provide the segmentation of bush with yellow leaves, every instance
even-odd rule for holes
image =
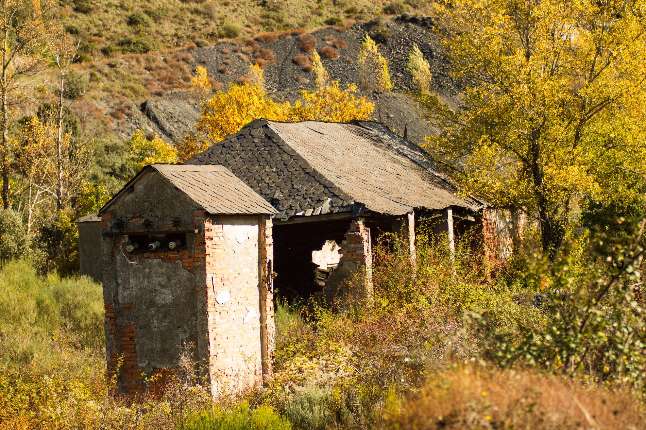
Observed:
[[[197,132],[187,135],[178,146],[179,159],[186,160],[216,143],[235,133],[251,121],[262,118],[277,121],[293,122],[307,120],[316,120],[334,122],[348,122],[354,120],[365,120],[370,118],[374,110],[374,104],[365,97],[358,95],[356,84],[342,88],[338,81],[331,81],[318,55],[315,51],[313,55],[314,70],[317,87],[313,90],[305,90],[301,92],[300,98],[293,102],[274,100],[267,92],[264,85],[264,76],[261,68],[256,65],[251,66],[250,70],[243,83],[233,84],[228,89],[217,92],[203,102],[201,115],[197,124]],[[194,87],[201,91],[205,91],[205,86],[210,85],[206,69],[200,68],[193,80]]]
[[[148,139],[143,131],[139,130],[134,133],[129,142],[129,165],[133,170],[138,171],[147,165],[158,163],[165,163],[172,164],[178,162],[178,153],[174,146],[166,142],[158,136]]]
[[[358,59],[360,85],[366,90],[380,92],[389,91],[393,89],[393,83],[392,83],[387,59],[381,54],[375,42],[367,33],[363,40]]]

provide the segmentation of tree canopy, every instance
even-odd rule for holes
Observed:
[[[331,81],[318,55],[313,53],[317,88],[310,90],[302,90],[298,99],[293,102],[275,100],[265,89],[263,71],[258,65],[252,66],[244,82],[230,85],[227,89],[208,94],[212,88],[205,68],[198,68],[192,82],[195,89],[206,95],[202,103],[202,111],[197,124],[197,133],[186,138],[179,146],[180,158],[185,160],[234,133],[253,120],[262,118],[271,120],[292,122],[310,120],[345,122],[370,118],[374,109],[374,104],[365,97],[358,95],[356,85],[348,85],[343,89],[338,81]]]
[[[581,204],[587,201],[628,204],[644,198],[646,170],[646,88],[646,4],[643,0],[621,1],[578,1],[457,0],[450,6],[437,6],[437,26],[455,71],[454,77],[464,89],[457,109],[450,109],[433,96],[423,97],[433,118],[441,125],[442,135],[428,138],[428,150],[458,170],[466,191],[477,195],[493,204],[526,209],[540,224],[542,248],[552,257],[556,255],[568,228],[577,218]]]

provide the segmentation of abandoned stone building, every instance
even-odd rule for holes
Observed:
[[[411,250],[415,246],[415,233],[420,225],[431,226],[435,232],[446,232],[451,240],[469,230],[482,230],[482,204],[476,200],[460,196],[452,182],[438,171],[429,156],[416,145],[396,135],[383,125],[373,122],[355,122],[347,124],[317,122],[285,123],[257,119],[239,132],[187,162],[202,165],[224,165],[276,208],[278,213],[273,223],[275,286],[278,294],[289,299],[305,298],[322,291],[335,296],[348,277],[360,270],[364,275],[363,289],[348,292],[361,297],[371,294],[371,249],[374,242],[384,232],[403,232],[408,234]]]
[[[161,380],[180,365],[182,353],[206,365],[206,373],[213,395],[238,393],[258,385],[270,375],[274,336],[272,284],[272,217],[276,210],[223,166],[153,165],[145,168],[100,210],[100,240],[93,245],[99,250],[92,253],[100,262],[105,308],[106,350],[109,371],[117,371],[119,388],[126,393],[135,393],[144,388],[144,377],[154,375]],[[90,228],[80,242],[96,236],[96,231]]]
[[[207,365],[213,395],[238,392],[258,384],[271,374],[273,339],[273,292],[286,300],[303,300],[316,295],[338,303],[364,299],[372,295],[372,245],[385,233],[401,233],[407,238],[411,256],[415,256],[415,237],[422,228],[447,235],[450,248],[466,232],[484,244],[485,260],[496,261],[509,256],[519,219],[508,212],[487,208],[483,203],[460,195],[451,180],[440,173],[425,151],[375,122],[356,122],[345,124],[314,122],[288,123],[258,120],[181,166],[153,165],[144,169],[101,210],[98,217],[79,219],[81,270],[104,284],[108,367],[119,370],[120,389],[132,393],[144,387],[142,375],[169,372],[178,365],[183,348],[194,346],[193,357]]]

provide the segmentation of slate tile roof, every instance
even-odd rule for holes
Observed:
[[[339,212],[351,212],[363,207],[373,212],[394,215],[402,215],[416,208],[441,209],[453,206],[477,210],[481,206],[479,202],[458,196],[455,186],[435,169],[432,160],[417,146],[397,136],[383,125],[371,122],[356,122],[345,124],[308,121],[297,123],[283,123],[257,119],[238,133],[215,145],[187,163],[201,165],[220,164],[225,166],[267,200],[280,212],[279,217],[286,219],[296,215],[305,216]]]
[[[226,168],[218,165],[173,165],[155,164],[146,167],[107,204],[101,209],[100,214],[126,189],[144,173],[152,170],[158,172],[175,187],[186,195],[200,207],[211,214],[237,215],[242,214],[265,214],[272,215],[278,213],[268,202]]]

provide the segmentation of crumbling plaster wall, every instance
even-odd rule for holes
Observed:
[[[115,202],[102,217],[102,275],[106,321],[106,351],[109,371],[118,371],[119,388],[124,392],[133,393],[144,389],[144,377],[151,374],[170,372],[177,368],[182,349],[193,350],[193,358],[198,361],[201,357],[195,353],[203,342],[199,330],[199,317],[206,312],[200,308],[197,292],[205,282],[204,267],[205,243],[203,229],[205,214],[196,208],[191,200],[176,190],[158,175],[151,173],[141,178],[132,189]],[[120,232],[144,232],[170,230],[197,231],[197,234],[187,234],[187,246],[182,250],[129,254],[124,250],[128,238]]]
[[[206,252],[206,267],[208,318],[209,366],[212,394],[216,397],[223,393],[241,393],[263,382],[263,337],[261,333],[261,307],[266,305],[267,295],[261,298],[262,278],[262,266],[258,261],[267,252],[260,249],[264,242],[259,235],[264,233],[265,223],[259,217],[249,216],[240,217],[216,216],[208,219],[205,225],[207,243]]]
[[[193,359],[204,364],[213,395],[236,394],[258,385],[271,374],[274,339],[272,264],[272,222],[267,216],[212,216],[195,207],[193,202],[156,175],[152,174],[139,179],[132,191],[116,201],[102,217],[102,227],[105,234],[102,240],[104,297],[106,309],[106,349],[109,371],[118,370],[119,389],[130,394],[144,389],[144,375],[159,374],[163,376],[176,370],[182,353],[191,351]],[[126,232],[166,231],[186,231],[187,245],[183,249],[130,253],[125,252]]]

